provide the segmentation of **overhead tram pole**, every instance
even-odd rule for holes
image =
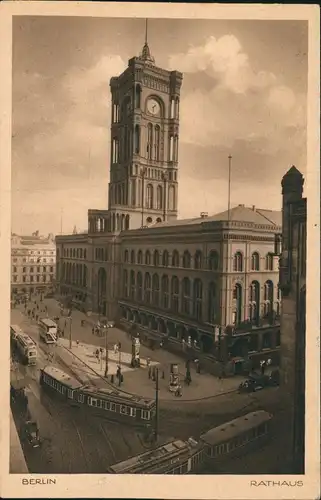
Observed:
[[[155,410],[154,437],[156,443],[158,439],[158,435],[159,429],[158,431],[159,421],[159,370],[160,369],[156,368],[156,378],[155,397],[155,404],[156,402],[155,408]]]
[[[229,246],[230,248],[229,239],[229,224],[231,216],[231,181],[232,156],[230,154],[228,157],[228,210],[227,239],[227,249],[226,270],[225,303],[225,328],[228,324],[228,282],[229,262]]]

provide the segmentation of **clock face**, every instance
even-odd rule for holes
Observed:
[[[147,108],[148,112],[153,115],[158,116],[160,112],[160,106],[158,102],[154,99],[150,99],[149,101],[148,99]]]

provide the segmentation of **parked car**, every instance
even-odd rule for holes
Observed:
[[[23,439],[27,441],[29,445],[30,445],[34,448],[38,448],[39,447],[41,443],[40,442],[39,431],[37,423],[35,421],[29,420],[30,421],[26,421],[23,427],[22,434],[23,432]]]

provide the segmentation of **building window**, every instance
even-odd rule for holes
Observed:
[[[131,263],[134,264],[135,262],[135,252],[133,249],[131,252]]]
[[[153,187],[150,183],[149,185],[148,183],[146,191],[147,196],[146,203],[146,208],[148,209],[152,209],[153,207]]]
[[[144,287],[144,294],[145,302],[148,304],[150,304],[151,298],[151,278],[149,273],[147,273],[145,274]]]
[[[30,276],[30,282],[33,282],[34,280],[34,276]]]
[[[148,159],[152,159],[153,145],[153,126],[150,122],[148,125],[148,129],[147,146],[147,157]]]
[[[233,259],[233,270],[237,272],[242,272],[243,270],[243,256],[241,252],[236,252]]]
[[[251,283],[249,292],[249,318],[251,322],[257,325],[258,325],[260,317],[260,284],[256,281],[255,281]]]
[[[145,254],[145,265],[150,265],[151,263],[151,256],[150,251],[147,250]]]
[[[143,258],[142,251],[140,250],[138,251],[137,260],[138,264],[142,264],[143,262]]]
[[[132,269],[130,273],[130,297],[133,301],[135,298],[135,273]]]
[[[169,263],[169,255],[167,250],[166,249],[163,253],[162,258],[162,265],[165,267],[167,267]]]
[[[268,280],[264,285],[264,316],[266,317],[270,315],[273,311],[273,285],[272,281]]]
[[[135,128],[135,136],[134,134],[135,142],[135,153],[138,154],[140,153],[140,129],[139,125],[136,125]]]
[[[189,252],[188,251],[184,251],[183,258],[183,268],[190,268],[191,266],[191,256]]]
[[[242,288],[241,284],[237,283],[234,287],[233,292],[233,300],[235,301],[233,313],[233,323],[237,325],[238,324],[242,321]]]
[[[40,270],[40,266],[37,266],[37,271],[39,274]]]
[[[124,262],[127,263],[129,262],[129,254],[128,250],[125,250],[124,255]],[[97,248],[96,251],[97,253]]]
[[[159,278],[157,274],[154,274],[152,280],[152,299],[153,305],[158,306],[159,304],[159,291],[160,293],[159,284]]]
[[[197,269],[201,269],[202,267],[202,253],[199,249],[198,251],[196,251],[194,259],[194,268]]]
[[[23,275],[22,280],[25,284],[26,280],[26,277],[24,276]]]
[[[164,309],[168,309],[169,305],[169,282],[167,274],[162,277],[161,287],[162,299],[162,306]]]
[[[155,266],[159,266],[159,253],[156,249],[154,252],[153,261],[153,265]]]
[[[156,125],[155,128],[155,160],[158,161],[159,161],[160,157],[159,153],[160,151],[160,129],[159,125]]]
[[[179,282],[177,277],[175,276],[173,276],[171,282],[171,308],[173,312],[178,312],[179,308]]]
[[[13,276],[13,281],[16,282],[17,282],[17,276]]]
[[[157,186],[156,197],[156,208],[159,210],[163,208],[163,190],[161,185]]]
[[[197,279],[194,281],[193,294],[193,301],[194,315],[197,320],[201,320],[202,318],[202,284],[201,280]]]
[[[123,275],[123,293],[125,298],[129,297],[128,296],[128,273],[126,269],[125,268]]]
[[[172,267],[179,267],[179,254],[177,250],[174,250],[172,256]]]
[[[141,302],[143,298],[143,292],[142,294],[143,289],[142,284],[142,276],[141,272],[138,272],[137,277],[137,301]]]
[[[190,314],[190,310],[191,290],[191,284],[189,278],[184,277],[182,284],[182,313],[188,315]]]
[[[17,272],[17,268],[15,265],[13,268],[13,272]]]
[[[216,285],[213,281],[209,284],[208,295],[208,321],[211,325],[216,323],[216,314],[217,316],[216,305],[217,301],[216,294]]]
[[[251,270],[255,271],[259,271],[260,267],[260,258],[258,253],[256,252],[255,251],[252,255],[251,260]]]
[[[212,250],[209,255],[208,264],[209,270],[216,271],[218,270],[219,261],[219,257],[217,252]]]
[[[266,270],[271,271],[273,271],[273,255],[270,253],[269,252],[266,256]]]

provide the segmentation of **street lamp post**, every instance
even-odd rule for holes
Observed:
[[[158,439],[158,435],[159,415],[159,370],[160,369],[156,368],[156,377],[155,396],[155,421],[154,426],[155,424],[154,431],[154,435],[155,441],[156,443]]]
[[[71,351],[72,347],[72,318],[70,314],[69,319],[69,348]]]
[[[121,381],[122,377],[121,370],[121,344],[119,341],[118,346],[119,352],[118,350],[119,356],[119,361],[118,359],[119,363],[119,386],[121,386]]]
[[[106,324],[105,326],[104,324],[105,336],[105,347],[106,353],[105,370],[105,378],[109,377],[108,376],[108,324]]]

